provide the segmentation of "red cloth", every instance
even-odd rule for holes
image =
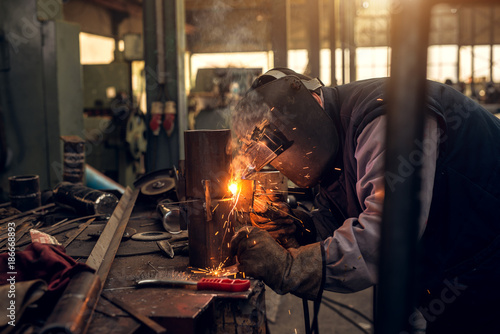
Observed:
[[[66,254],[63,246],[50,245],[36,242],[31,244],[24,251],[16,251],[14,267],[15,265],[15,270],[10,270],[8,262],[8,252],[0,254],[0,284],[8,284],[7,279],[14,275],[6,273],[11,272],[16,272],[15,277],[16,282],[37,279],[42,279],[47,283],[49,291],[56,292],[61,292],[66,286],[71,278],[77,273],[83,271],[95,271],[86,264],[76,262],[73,258]]]

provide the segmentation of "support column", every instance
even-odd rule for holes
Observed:
[[[154,135],[149,128],[148,133],[148,146],[146,160],[146,172],[178,166],[179,160],[183,159],[184,146],[183,134],[187,127],[187,110],[185,86],[184,61],[185,47],[185,19],[184,0],[145,0],[143,4],[144,26],[144,38],[145,60],[147,107],[147,123],[151,121],[151,107],[153,102],[161,102],[174,101],[176,108],[174,131],[168,136],[162,126],[158,135]],[[162,18],[162,22],[158,22],[157,17]],[[158,54],[163,55],[158,58]]]
[[[331,77],[331,86],[336,86],[336,46],[337,42],[336,29],[337,24],[336,2],[337,1],[333,0],[328,3],[329,9],[329,22],[330,26],[329,37],[329,41],[331,53],[330,59]]]
[[[274,67],[288,67],[288,26],[290,11],[290,7],[289,0],[274,0],[271,5],[272,7],[272,30],[271,28],[272,49],[274,56]]]
[[[309,27],[308,31],[309,35],[309,43],[308,56],[309,72],[308,74],[312,77],[320,77],[320,47],[321,49],[320,40],[320,22],[319,8],[320,0],[312,0],[308,2],[309,10]]]

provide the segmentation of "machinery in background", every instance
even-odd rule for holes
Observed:
[[[237,103],[240,99],[250,87],[254,79],[262,73],[262,68],[200,68],[197,73],[194,87],[191,91],[188,97],[188,127],[190,130],[201,129],[227,129],[231,127],[229,122],[231,113]]]
[[[84,121],[86,145],[86,162],[123,186],[132,185],[135,180],[145,172],[144,163],[144,157],[147,147],[147,125],[145,115],[134,103],[128,94],[131,90],[130,84],[131,72],[130,63],[118,60],[110,64],[102,65],[83,65],[84,97],[85,114]]]

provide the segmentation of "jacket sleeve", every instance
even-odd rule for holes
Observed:
[[[355,156],[357,167],[357,176],[356,191],[359,203],[363,211],[358,217],[347,217],[343,222],[329,209],[331,206],[326,196],[319,195],[316,201],[316,208],[313,212],[313,219],[324,247],[326,268],[325,289],[338,292],[352,292],[362,290],[376,283],[377,279],[377,268],[381,221],[384,196],[385,131],[386,121],[385,116],[380,116],[367,125],[358,138]],[[432,133],[437,133],[437,125],[434,119],[429,119],[426,123],[424,142],[428,144],[422,148],[422,156],[423,170],[421,235],[425,227],[425,223],[431,203],[437,152],[437,137],[433,137]]]

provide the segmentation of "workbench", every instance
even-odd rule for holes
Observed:
[[[189,266],[189,255],[185,252],[170,258],[160,250],[155,241],[138,241],[130,238],[131,234],[149,231],[163,231],[161,220],[155,210],[156,202],[141,195],[136,202],[127,226],[127,230],[118,250],[103,288],[103,294],[124,303],[136,312],[149,318],[165,328],[170,333],[266,333],[267,329],[265,303],[265,285],[260,281],[252,279],[250,290],[243,292],[198,291],[189,287],[136,287],[136,281],[140,279],[177,275],[194,280],[207,276],[193,272]],[[87,333],[97,334],[102,333],[147,333],[151,331],[128,313],[101,296],[91,319]],[[89,236],[105,225],[106,221],[102,219],[96,219],[66,247],[66,253],[80,262],[85,262],[98,238]],[[72,235],[87,219],[83,219],[77,224],[72,224],[73,228],[54,235],[61,244],[68,240]]]
[[[189,265],[189,255],[185,252],[170,258],[160,250],[155,241],[138,241],[131,238],[123,238],[102,292],[127,304],[141,314],[150,318],[167,329],[168,333],[266,333],[265,298],[264,285],[261,281],[251,280],[251,289],[242,293],[234,292],[197,291],[189,287],[183,288],[155,287],[135,288],[135,283],[138,279],[183,276],[189,275],[191,280],[197,280],[205,275],[193,273]],[[87,333],[121,333],[125,334],[138,332],[142,333],[141,324],[128,314],[104,298],[100,298]],[[146,196],[140,195],[128,223],[127,228],[137,232],[164,232],[160,218],[156,212],[156,204]],[[87,241],[76,240],[67,248],[67,253],[75,257],[76,253],[90,249]]]

